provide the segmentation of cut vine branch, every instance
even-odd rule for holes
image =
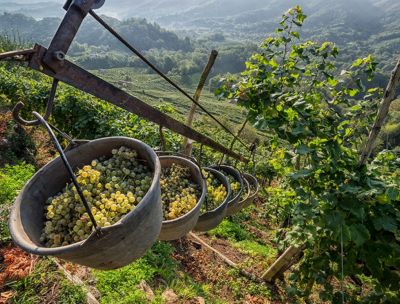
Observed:
[[[399,59],[396,66],[392,72],[391,77],[385,91],[384,96],[379,108],[378,113],[373,126],[370,132],[368,139],[364,148],[361,153],[359,164],[360,166],[366,163],[371,154],[374,144],[380,132],[382,126],[387,116],[392,102],[395,98],[395,93],[400,81],[400,59]]]

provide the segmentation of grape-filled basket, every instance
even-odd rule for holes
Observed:
[[[46,205],[49,199],[58,195],[70,180],[68,173],[60,157],[56,158],[37,172],[25,186],[16,199],[10,217],[9,225],[11,234],[15,243],[28,252],[39,255],[50,255],[90,267],[104,270],[117,268],[127,265],[144,254],[144,253],[157,239],[161,228],[162,216],[160,185],[160,176],[161,168],[159,160],[156,154],[147,144],[135,139],[124,137],[110,137],[90,141],[64,153],[74,171],[87,166],[88,172],[81,172],[84,177],[89,173],[88,165],[95,159],[110,158],[115,150],[125,147],[136,153],[137,157],[151,172],[151,177],[148,181],[148,189],[140,199],[120,194],[111,193],[115,200],[128,201],[136,201],[132,210],[126,208],[122,210],[126,213],[114,223],[107,222],[104,215],[96,216],[99,226],[97,230],[93,229],[87,238],[78,240],[80,235],[86,233],[80,231],[83,219],[76,222],[70,232],[75,232],[75,240],[60,245],[53,234],[54,241],[48,241],[52,246],[45,246],[43,238],[43,231],[46,231],[44,211],[47,207],[47,225],[54,229],[49,223],[52,216],[58,216],[63,213],[62,207],[53,209]],[[104,204],[96,201],[92,205],[100,203],[98,211],[106,210],[111,215],[117,213],[117,207],[107,200]],[[78,199],[74,208],[82,208]],[[129,171],[125,168],[124,173]]]
[[[240,210],[239,201],[241,200],[241,196],[244,188],[244,182],[240,171],[233,167],[228,165],[215,165],[210,167],[223,173],[227,177],[230,184],[231,191],[231,195],[230,199],[227,204],[227,209],[226,216],[232,215],[236,213]]]
[[[164,216],[159,239],[165,241],[176,240],[184,236],[194,228],[198,220],[200,214],[200,210],[207,194],[206,183],[201,171],[201,167],[196,161],[181,154],[173,155],[168,155],[172,152],[159,152],[159,157],[162,169],[161,181],[162,203],[164,210]]]
[[[209,186],[207,181],[207,196],[200,215],[194,230],[203,232],[208,231],[218,226],[222,221],[226,215],[228,203],[230,199],[231,195],[231,190],[229,182],[225,175],[219,171],[215,169],[207,167],[203,169],[207,175],[211,175],[211,176],[218,184],[213,187],[213,185]],[[211,202],[212,199],[216,200],[216,196],[220,196],[221,196],[218,201],[223,201],[220,203]],[[218,189],[223,189],[223,194],[222,192]],[[212,206],[208,206],[209,203]]]

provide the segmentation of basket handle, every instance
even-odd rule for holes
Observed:
[[[77,190],[78,194],[82,201],[92,223],[96,231],[101,231],[97,224],[91,211],[87,201],[83,194],[82,190],[73,171],[63,150],[54,133],[52,129],[45,119],[37,112],[33,112],[33,114],[38,120],[47,130],[53,143],[55,147],[59,153],[62,160],[71,178],[73,183]]]

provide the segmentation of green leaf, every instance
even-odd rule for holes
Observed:
[[[352,106],[350,110],[353,111],[358,111],[362,109],[362,106],[359,104],[354,105],[353,108]]]
[[[334,87],[338,84],[338,81],[332,77],[328,77],[327,80],[328,84]]]
[[[363,220],[365,216],[365,212],[363,204],[356,200],[348,200],[340,204],[343,209],[348,211],[355,215],[358,219]],[[353,187],[349,186],[344,188],[344,193],[355,193],[360,189],[356,189],[359,187]]]
[[[298,26],[301,27],[302,25],[302,23],[298,21],[294,20],[293,19],[293,23]]]
[[[370,239],[370,234],[368,230],[364,225],[360,224],[354,224],[356,225],[351,225],[350,228],[351,240],[358,246],[360,246]]]
[[[365,86],[363,84],[361,79],[357,79],[356,82],[357,85],[360,90],[365,91]]]
[[[381,217],[380,217],[373,220],[373,222],[375,229],[379,231],[383,229],[384,230],[391,232],[395,232],[397,230],[397,226],[396,221],[391,217],[386,215]]]
[[[326,215],[326,220],[328,225],[334,229],[338,228],[339,226],[343,224],[344,220],[343,221],[343,216],[341,212],[335,210],[330,213]]]
[[[346,88],[345,93],[351,97],[352,97],[356,96],[359,92],[359,90],[357,89],[347,89]]]
[[[299,145],[296,149],[296,153],[301,155],[305,155],[313,151],[314,151],[314,150],[310,148],[303,144],[301,145]]]
[[[298,32],[294,31],[293,30],[290,34],[298,39],[300,38],[300,36]]]
[[[290,177],[295,180],[303,178],[310,176],[313,171],[310,169],[303,169],[291,174]]]
[[[364,61],[362,58],[359,58],[353,62],[352,67],[358,67],[362,65]]]
[[[393,201],[397,200],[399,195],[400,195],[400,193],[397,189],[393,187],[389,187],[386,191],[386,194],[389,199]]]

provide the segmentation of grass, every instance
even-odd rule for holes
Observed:
[[[55,264],[48,259],[40,259],[36,265],[34,271],[27,277],[18,281],[10,286],[16,293],[11,303],[16,304],[33,304],[45,302],[50,303],[67,304],[75,304],[86,303],[86,295],[85,291],[82,287],[71,283],[60,273]]]
[[[212,236],[221,237],[230,240],[238,241],[242,241],[252,237],[251,236],[249,232],[248,232],[244,229],[237,223],[232,222],[226,219],[224,219],[219,226],[207,233]]]
[[[155,300],[151,303],[162,303],[161,296],[162,292],[167,288],[171,288],[181,299],[189,299],[198,296],[208,297],[208,287],[194,282],[191,278],[179,269],[179,264],[172,258],[173,248],[170,244],[162,242],[158,242],[144,256],[133,263],[120,269],[111,271],[94,271],[94,275],[97,281],[96,287],[100,292],[102,296],[101,303],[114,303],[118,304],[133,303],[147,303],[145,294],[136,287],[143,280],[150,284],[155,294]]]
[[[249,294],[253,296],[260,296],[266,298],[271,298],[272,294],[270,288],[264,283],[260,283],[249,280],[241,275],[237,269],[233,269],[227,270],[227,276],[226,281],[222,281],[217,284],[222,287],[224,285],[228,285],[232,292],[232,293],[236,299],[241,299],[244,294]]]
[[[23,186],[26,182],[34,173],[35,169],[32,165],[23,162],[13,166],[7,165],[3,168],[0,168],[0,244],[10,240],[10,235],[8,227],[8,219],[10,206],[12,201],[15,197],[17,193]]]
[[[276,255],[276,249],[271,246],[259,243],[255,241],[249,240],[244,240],[231,244],[235,247],[239,249],[239,250],[252,256],[261,256],[267,258],[269,258]]]
[[[0,169],[0,205],[6,204],[13,200],[17,194],[17,191],[21,189],[29,178],[34,174],[35,168],[31,165],[23,162],[14,166],[6,165],[5,167]]]
[[[191,101],[179,92],[158,75],[149,73],[139,69],[131,68],[116,68],[99,71],[92,71],[97,75],[102,78],[121,88],[131,94],[154,106],[163,102],[167,102],[173,104],[177,111],[181,114],[186,115],[191,107]],[[217,116],[226,117],[233,123],[238,124],[242,123],[245,117],[242,109],[233,104],[227,102],[218,101],[214,94],[210,92],[206,86],[203,91],[200,101],[203,106]],[[196,83],[191,86],[182,86],[191,96],[194,94]],[[179,79],[172,77],[175,82],[179,83]],[[198,113],[203,113],[200,109]]]

